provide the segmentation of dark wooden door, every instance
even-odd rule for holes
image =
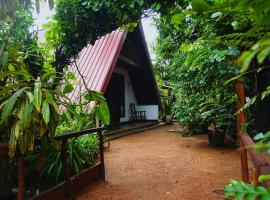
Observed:
[[[111,120],[111,124],[119,124],[120,122],[120,118],[125,116],[124,115],[125,111],[124,110],[125,106],[125,102],[124,81],[124,76],[120,74],[114,73],[108,86],[105,96],[106,97],[110,112]]]

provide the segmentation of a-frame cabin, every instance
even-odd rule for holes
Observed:
[[[92,90],[104,93],[108,103],[111,115],[111,123],[116,124],[133,120],[130,105],[135,104],[136,111],[145,111],[145,120],[158,120],[159,106],[160,108],[161,103],[153,70],[141,23],[133,32],[116,30],[102,37],[96,41],[94,45],[89,45],[83,49],[79,56],[77,63],[79,69],[84,78],[88,88]],[[75,100],[78,98],[78,94],[84,86],[75,66],[71,66],[72,69],[80,81],[80,85],[77,85],[72,95],[72,99]]]

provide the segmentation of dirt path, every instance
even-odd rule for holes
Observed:
[[[106,177],[106,182],[102,182],[91,185],[82,190],[78,197],[79,200],[158,200],[189,200],[224,199],[222,192],[223,186],[231,179],[240,179],[240,167],[239,153],[237,149],[229,148],[214,148],[207,145],[207,137],[203,135],[192,137],[182,137],[174,133],[166,131],[170,129],[178,128],[177,124],[172,126],[165,126],[141,133],[128,136],[112,141],[110,149],[106,151],[105,155]]]

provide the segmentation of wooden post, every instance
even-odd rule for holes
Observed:
[[[101,164],[101,168],[100,175],[101,173],[101,178],[104,182],[105,178],[105,172],[104,157],[103,142],[103,136],[102,131],[98,131],[99,143],[100,160]]]
[[[253,184],[254,186],[258,186],[259,185],[258,178],[259,178],[258,174],[257,169],[253,168],[252,171]]]
[[[23,156],[19,151],[18,156],[18,172],[17,170],[18,176],[18,197],[17,195],[18,200],[23,200],[24,198],[24,185],[25,181],[24,170],[24,158]]]
[[[245,103],[245,101],[244,86],[242,82],[242,81],[238,80],[235,85],[235,87],[237,94],[238,98],[236,103],[237,111],[243,107]],[[243,111],[239,111],[237,115],[237,132],[238,140],[240,141],[242,131],[245,121],[245,116]]]
[[[66,193],[69,199],[73,200],[75,199],[71,182],[70,177],[70,171],[67,160],[68,159],[67,152],[67,138],[66,138],[62,140],[61,151],[61,158],[63,169],[64,177],[65,181],[65,185]]]
[[[247,157],[247,149],[243,146],[245,145],[240,145],[242,146],[241,151],[241,164],[242,180],[247,183],[251,182],[249,180],[248,160]]]
[[[242,142],[241,139],[242,131],[245,121],[245,116],[243,111],[241,111],[237,113],[237,137],[241,147],[241,167],[242,179],[243,181],[248,183],[249,181],[248,160],[247,155],[247,151],[245,146]],[[236,103],[237,111],[243,107],[245,102],[244,86],[242,81],[238,80],[235,84],[235,88],[237,95],[238,98]]]

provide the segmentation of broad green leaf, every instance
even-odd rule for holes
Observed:
[[[108,106],[106,102],[104,101],[103,101],[97,106],[96,106],[94,110],[98,118],[106,125],[108,125],[110,122],[110,114]]]
[[[11,132],[14,132],[15,138],[18,139],[19,138],[20,130],[20,129],[18,121],[17,121],[12,125],[11,130]]]
[[[65,85],[63,92],[64,94],[71,93],[74,89],[72,84],[69,83]]]
[[[3,52],[0,63],[2,66],[6,66],[8,63],[8,52]]]
[[[75,73],[69,72],[68,71],[67,76],[68,78],[72,80],[75,80],[76,78],[77,77],[73,74]]]
[[[9,141],[9,155],[10,159],[14,157],[15,156],[17,143],[15,129],[17,122],[16,122],[14,123],[13,123],[10,134]]]
[[[49,104],[47,99],[45,99],[42,104],[42,115],[44,120],[46,124],[47,126],[50,120],[50,111]]]
[[[57,104],[54,102],[52,104],[54,108],[54,109],[56,112],[57,114],[59,112],[59,108]]]
[[[257,58],[258,62],[261,64],[262,64],[264,60],[265,60],[268,55],[269,57],[270,51],[270,46],[269,46],[267,47],[266,47],[258,53]]]
[[[34,99],[32,92],[28,91],[26,91],[26,93],[28,97],[30,103],[32,103]]]
[[[32,117],[33,104],[29,103],[29,102],[27,99],[24,106],[24,108],[21,120],[20,121],[20,127],[22,127],[24,129],[28,129],[30,126],[31,120],[33,116]]]
[[[260,196],[259,200],[269,200],[270,198],[270,194],[267,194]]]
[[[232,197],[237,200],[242,200],[243,198],[246,200],[255,200],[258,196],[259,198],[257,199],[262,199],[266,200],[270,195],[269,190],[260,186],[257,187],[250,184],[245,183],[242,181],[231,181],[231,184],[227,185],[224,187],[225,193],[226,198]]]
[[[158,11],[161,7],[160,3],[156,2],[152,4],[151,7],[153,10]],[[144,2],[140,3],[143,4],[143,3]]]
[[[259,140],[263,138],[264,138],[264,134],[262,133],[257,134],[254,138],[254,140]]]
[[[54,99],[52,94],[49,90],[45,89],[44,88],[44,92],[48,101],[49,104],[53,104],[54,103]]]
[[[171,20],[171,23],[176,27],[183,21],[185,20],[185,14],[181,13],[178,13],[174,15]]]
[[[0,96],[4,96],[10,92],[12,92],[18,89],[18,88],[22,88],[26,86],[26,83],[22,82],[18,82],[14,83],[10,83],[5,86],[6,87],[1,88],[0,92]]]
[[[57,74],[53,71],[54,72],[48,72],[42,75],[41,80],[44,81],[48,78],[51,79],[53,77],[54,79],[55,76],[51,76]]]
[[[266,180],[270,180],[270,174],[268,175],[263,175],[259,176],[258,181],[261,182],[265,181]]]
[[[25,77],[27,79],[33,79],[33,76],[27,72],[25,71],[10,71],[8,72],[4,72],[0,74],[0,79],[2,79],[8,77],[17,75],[21,75]]]
[[[7,120],[8,117],[13,113],[13,109],[16,102],[19,96],[27,89],[29,88],[27,87],[23,87],[25,88],[22,88],[15,92],[10,98],[5,101],[1,117],[1,121],[3,121]]]
[[[209,6],[207,2],[204,0],[192,0],[192,9],[197,12],[201,13],[205,11],[208,11],[209,10]]]
[[[243,72],[245,72],[249,67],[251,62],[254,58],[258,51],[259,50],[254,50],[256,51],[247,51],[243,53],[242,54],[238,60],[238,63],[240,67],[241,67]]]
[[[102,101],[106,101],[106,100],[102,94],[95,91],[92,91],[88,92],[85,96],[84,94],[84,98],[88,101],[98,101],[98,102]]]
[[[245,196],[245,200],[255,200],[257,196],[257,194],[249,194]]]
[[[26,152],[27,148],[27,136],[26,132],[26,131],[19,134],[18,143],[19,149],[22,154],[24,154]]]
[[[27,131],[27,148],[29,151],[33,151],[34,149],[35,136],[33,132],[29,131]]]
[[[216,12],[212,14],[211,17],[212,18],[221,17],[222,15],[222,13],[220,12]]]
[[[39,113],[40,111],[40,110],[42,99],[41,84],[41,82],[36,82],[34,88],[34,102],[35,108],[36,108]]]

